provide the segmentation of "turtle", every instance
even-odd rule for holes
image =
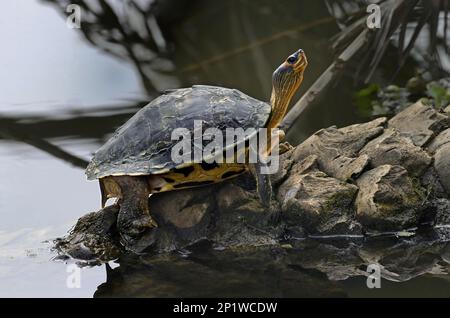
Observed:
[[[124,124],[118,128],[109,140],[95,152],[86,169],[86,174],[89,180],[99,179],[102,209],[109,198],[116,198],[120,209],[117,218],[117,225],[123,245],[131,250],[138,245],[144,234],[159,225],[151,215],[147,198],[154,193],[190,188],[212,184],[230,179],[250,170],[255,175],[258,193],[265,207],[270,204],[271,190],[269,175],[260,174],[262,163],[250,164],[238,162],[219,162],[203,157],[201,161],[187,160],[181,163],[173,159],[173,150],[180,141],[173,139],[174,130],[181,127],[185,133],[195,133],[195,121],[201,121],[202,129],[215,128],[223,132],[230,128],[263,128],[270,129],[278,127],[286,112],[293,96],[303,82],[303,75],[308,63],[304,50],[299,49],[285,59],[272,75],[272,90],[270,103],[263,102],[247,95],[236,89],[204,85],[195,85],[191,87],[168,90],[142,108]],[[233,140],[223,145],[223,151],[237,148],[238,141]],[[250,135],[242,141],[243,149],[248,152]],[[188,144],[194,144],[195,140],[190,137]],[[284,131],[279,131],[280,138],[284,138]]]

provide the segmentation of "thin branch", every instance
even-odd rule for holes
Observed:
[[[20,141],[30,145],[47,153],[57,158],[67,162],[75,166],[80,168],[85,169],[88,163],[88,162],[83,159],[78,157],[43,139],[37,138],[31,135],[22,132],[21,129],[20,124],[16,123],[12,120],[5,118],[0,118],[0,134],[3,138]]]

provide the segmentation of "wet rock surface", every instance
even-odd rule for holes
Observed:
[[[149,200],[150,210],[160,226],[147,236],[148,251],[164,252],[182,249],[205,239],[218,249],[223,249],[279,245],[284,239],[297,239],[325,235],[353,235],[362,236],[379,232],[400,231],[449,220],[450,170],[450,146],[448,132],[450,128],[450,114],[427,105],[420,100],[390,119],[379,118],[369,122],[341,128],[333,127],[321,129],[295,148],[280,156],[280,170],[272,176],[273,200],[271,209],[263,209],[255,190],[255,182],[250,174],[245,174],[233,180],[212,186],[157,194],[151,196]],[[102,260],[108,254],[114,259],[122,248],[118,242],[115,225],[118,206],[114,205],[82,217],[69,235],[59,240],[57,244],[61,252],[76,258],[92,258],[99,255]]]

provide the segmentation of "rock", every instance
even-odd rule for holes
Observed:
[[[220,249],[275,245],[283,238],[332,235],[350,235],[376,231],[385,232],[402,230],[436,220],[436,212],[441,220],[450,220],[444,216],[450,203],[450,165],[449,118],[419,101],[390,120],[386,128],[387,118],[379,118],[369,122],[340,128],[332,127],[321,129],[295,148],[281,155],[279,171],[271,177],[274,194],[270,208],[264,208],[258,199],[255,180],[248,172],[234,179],[210,186],[153,194],[149,200],[149,209],[160,226],[148,232],[139,246],[144,251],[166,252],[189,247],[197,242],[206,240]],[[73,257],[89,259],[95,258],[106,259],[108,254],[115,257],[123,251],[115,225],[118,207],[114,205],[81,218],[72,232],[56,244],[64,253]]]
[[[194,188],[192,189],[188,189],[180,190],[180,195],[173,196],[169,193],[162,193],[156,196],[151,196],[149,202],[149,206],[151,206],[151,213],[154,214],[158,223],[170,224],[179,229],[186,229],[194,227],[200,223],[204,217],[208,217],[215,205],[215,201],[211,188],[201,190],[202,196],[198,198],[199,190]]]
[[[388,126],[390,128],[394,128],[399,131],[401,135],[408,138],[417,146],[423,147],[427,143],[435,136],[445,129],[450,127],[450,118],[443,114],[439,113],[432,107],[424,104],[423,98],[395,116],[389,121]]]
[[[222,211],[231,210],[249,210],[255,212],[262,210],[261,202],[257,202],[257,198],[255,194],[247,191],[238,186],[233,183],[228,183],[221,188],[217,194],[218,206]],[[253,206],[252,205],[253,203],[257,203]]]
[[[256,246],[267,245],[271,245],[275,243],[281,229],[271,226],[270,220],[273,215],[278,213],[279,208],[275,201],[269,212],[263,207],[255,191],[245,191],[234,183],[229,183],[224,185],[216,195],[218,215],[215,220],[215,224],[209,236],[214,243],[222,247],[233,247],[249,245]],[[238,179],[250,178],[253,176],[245,175]]]
[[[361,173],[368,163],[369,158],[365,155],[359,156],[359,152],[365,145],[369,141],[383,133],[383,126],[386,122],[386,118],[379,118],[368,123],[353,125],[339,129],[332,127],[325,129],[321,129],[297,147],[292,155],[292,159],[298,162],[311,155],[317,156],[317,161],[321,170],[330,176],[345,181],[356,177]]]
[[[450,194],[450,144],[444,144],[437,150],[434,156],[434,167],[439,177],[441,183],[445,189],[448,194]]]
[[[149,201],[150,211],[158,223],[159,227],[153,231],[153,235],[147,238],[149,246],[158,251],[170,251],[181,248],[201,239],[209,234],[209,226],[214,219],[216,203],[214,194],[217,189],[211,188],[193,188],[180,190],[176,196],[168,192],[150,196]]]
[[[396,130],[390,128],[385,130],[383,134],[368,143],[360,152],[360,154],[367,155],[370,159],[370,167],[376,167],[387,164],[394,165],[402,165],[411,175],[421,175],[428,167],[432,163],[432,158],[424,151],[419,147],[415,146],[409,139],[401,136]]]
[[[272,185],[275,188],[279,186],[288,176],[288,174],[294,162],[292,158],[295,148],[294,148],[280,155],[280,160],[279,164],[280,164],[278,171],[274,174],[270,176]]]
[[[442,146],[446,144],[450,143],[450,128],[447,129],[443,131],[438,135],[429,143],[427,147],[427,151],[431,154],[433,154]]]
[[[450,223],[450,201],[445,199],[437,199],[435,203],[436,212],[435,223],[438,225],[449,225]]]
[[[426,190],[427,188],[428,195],[432,195],[433,197],[440,198],[445,198],[449,197],[447,192],[444,188],[439,179],[439,177],[434,167],[434,165],[432,165],[428,167],[428,168],[422,175],[420,178],[420,181],[422,185]]]
[[[117,244],[118,238],[115,226],[119,209],[117,205],[112,205],[98,211],[89,213],[79,218],[74,228],[65,238],[55,240],[55,248],[62,253],[76,259],[87,261],[107,261],[119,257],[122,252],[121,246]]]
[[[288,171],[287,176],[280,187],[278,193],[278,201],[282,203],[284,202],[285,190],[291,188],[295,186],[295,182],[294,178],[299,175],[307,173],[311,171],[318,171],[318,157],[315,155],[311,155],[298,162],[292,163]]]
[[[448,145],[450,145],[450,127],[440,133],[427,144],[426,151],[433,156],[433,165],[428,168],[426,172],[422,175],[421,180],[423,185],[433,190],[433,194],[437,197],[442,198],[447,198],[450,193],[450,186],[447,162],[448,162]]]
[[[424,94],[426,90],[426,83],[424,79],[420,76],[416,76],[418,77],[413,77],[407,81],[406,88],[410,94],[414,95],[415,96],[419,96]]]
[[[383,165],[366,172],[357,180],[359,190],[356,200],[356,214],[357,218],[366,229],[381,231],[399,230],[411,227],[417,226],[424,210],[424,199],[423,190],[419,185],[415,185],[409,176],[407,170],[400,166]]]
[[[439,180],[445,190],[447,194],[450,194],[450,146],[450,128],[443,131],[430,142],[427,148],[428,152],[434,155],[434,170],[435,170]]]
[[[344,182],[328,176],[324,173],[316,170],[315,172],[310,172],[306,174],[292,174],[290,178],[281,186],[278,194],[278,198],[282,205],[283,216],[288,226],[295,226],[300,224],[310,233],[330,234],[336,232],[337,227],[341,229],[351,226],[353,212],[353,208],[352,204],[358,188],[354,185]]]
[[[450,103],[444,110],[445,113],[449,115],[450,115]]]

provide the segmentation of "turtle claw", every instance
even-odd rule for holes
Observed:
[[[295,148],[287,142],[284,142],[279,144],[279,154],[282,154],[287,152]]]
[[[126,249],[139,254],[154,243],[154,229],[158,227],[157,222],[147,213],[138,209],[128,209],[124,206],[119,213],[117,224],[121,239],[121,243]]]
[[[125,248],[135,253],[142,253],[145,249],[149,247],[153,244],[155,240],[154,229],[158,227],[158,225],[152,217],[148,215],[144,215],[135,220],[131,221],[127,226],[122,225],[120,229],[121,243]]]

